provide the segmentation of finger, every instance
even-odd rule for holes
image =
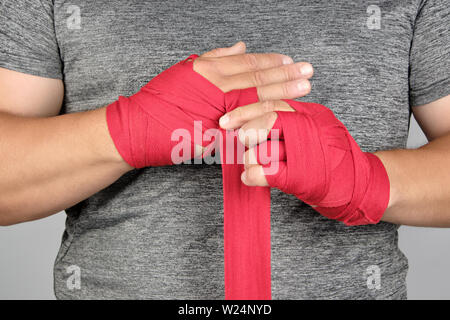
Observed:
[[[216,48],[212,50],[201,55],[201,57],[207,57],[212,58],[217,57],[221,57],[233,55],[238,55],[245,54],[246,48],[246,46],[244,42],[240,41],[230,47],[222,48]]]
[[[250,186],[269,186],[264,173],[263,167],[259,165],[255,166],[253,166],[244,171],[241,175],[241,180],[245,185]]]
[[[310,93],[311,89],[311,85],[308,79],[304,79],[297,80],[281,83],[271,84],[257,87],[258,99],[261,101],[274,100],[289,99],[293,99],[305,96]]]
[[[245,169],[255,165],[270,166],[270,163],[284,161],[286,160],[286,154],[285,145],[283,141],[267,141],[248,149],[244,154],[244,159],[243,161]]]
[[[287,102],[280,100],[273,101],[267,101],[259,102],[245,106],[239,107],[227,113],[219,119],[219,125],[224,129],[235,129],[239,128],[244,124],[249,121],[257,118],[261,116],[266,113],[276,111],[295,111]]]
[[[252,147],[267,140],[270,131],[273,127],[278,117],[277,112],[268,112],[261,116],[246,123],[239,129],[238,134],[239,139],[241,143],[248,147]]]
[[[247,54],[242,54],[222,57],[215,59],[215,66],[217,69],[217,71],[226,76],[230,76],[238,74],[243,73],[251,72],[263,69],[268,69],[278,67],[285,65],[292,64],[293,60],[288,56],[276,53],[251,53]]]
[[[232,84],[234,89],[237,86],[241,88],[256,87],[262,86],[274,83],[280,83],[300,79],[309,79],[312,75],[313,71],[311,64],[304,62],[300,62],[298,63],[285,65],[268,69],[263,69],[251,72],[241,73],[229,76],[227,80]]]
[[[279,116],[270,130],[268,136],[267,135],[267,140],[284,140],[284,135],[282,125]]]

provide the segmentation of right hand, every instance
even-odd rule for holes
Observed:
[[[291,58],[280,54],[245,54],[245,44],[241,42],[229,48],[216,49],[196,58],[193,62],[188,59],[176,64],[155,77],[136,94],[128,98],[122,97],[107,108],[107,119],[111,135],[119,152],[127,163],[136,168],[173,164],[172,149],[179,143],[172,141],[172,134],[177,129],[187,130],[191,138],[195,136],[194,121],[202,120],[202,130],[217,128],[219,119],[224,113],[242,105],[277,99],[290,99],[306,95],[310,89],[308,78],[312,75],[312,68],[308,63],[294,64]],[[183,149],[183,159],[185,160],[202,153],[202,146],[193,144],[194,140],[190,139],[191,150],[187,152]],[[310,73],[302,74],[301,69],[305,67]]]

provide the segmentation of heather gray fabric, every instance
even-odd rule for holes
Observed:
[[[0,24],[0,66],[40,76],[62,78],[65,84],[64,113],[84,111],[112,103],[120,95],[131,95],[161,71],[192,53],[199,53],[244,39],[250,51],[263,52],[273,51],[288,54],[298,61],[310,61],[315,67],[312,93],[305,100],[324,104],[333,110],[365,151],[406,147],[410,104],[420,105],[449,94],[449,8],[447,0],[315,1],[100,1],[1,1]],[[67,223],[54,271],[56,296],[61,299],[124,298],[167,298],[220,299],[224,297],[223,268],[223,221],[221,171],[219,165],[183,165],[133,171],[105,190],[67,210]],[[405,279],[408,267],[406,259],[397,246],[397,226],[386,223],[371,226],[349,227],[321,216],[294,197],[272,190],[272,291],[274,299],[401,299],[406,297]],[[73,264],[81,269],[81,288],[77,289],[66,285]],[[378,11],[367,8],[376,4],[381,11],[380,28],[368,28],[367,19]],[[367,285],[368,270],[381,270],[379,290]]]

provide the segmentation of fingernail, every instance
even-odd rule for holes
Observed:
[[[285,65],[290,64],[294,63],[293,62],[292,58],[288,57],[284,57],[283,60],[283,64]]]
[[[305,80],[301,81],[300,80],[297,84],[297,88],[301,91],[303,92],[308,90],[309,88],[309,81]]]
[[[229,122],[230,118],[228,115],[226,115],[222,116],[219,120],[219,125],[222,126],[223,126]]]
[[[300,73],[305,76],[310,74],[312,73],[312,69],[311,65],[307,64],[308,65],[303,65],[300,69]]]

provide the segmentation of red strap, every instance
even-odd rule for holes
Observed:
[[[225,113],[239,106],[257,102],[258,98],[256,88],[230,91],[226,94],[192,69],[193,62],[198,56],[192,56],[166,70],[153,79],[136,94],[128,98],[121,97],[107,108],[107,121],[111,136],[119,152],[125,161],[135,168],[166,165],[172,164],[171,152],[177,142],[171,142],[171,135],[174,130],[181,128],[188,131],[191,137],[203,134],[205,130],[219,127],[218,120]],[[250,188],[241,183],[240,177],[244,166],[236,163],[242,162],[242,154],[236,154],[244,148],[236,148],[238,141],[235,135],[221,131],[224,137],[220,155],[225,155],[229,150],[234,155],[232,159],[222,158],[223,187],[224,197],[224,243],[225,299],[271,299],[270,244],[270,188]],[[201,133],[194,125],[194,120],[202,120]],[[184,155],[188,160],[193,153],[193,141],[190,141],[191,155]],[[226,135],[231,140],[227,142]]]
[[[247,186],[240,182],[240,177],[244,169],[242,165],[222,163],[224,202],[224,244],[225,266],[225,299],[271,299],[270,230],[270,189],[260,187],[256,188]],[[227,142],[231,138],[237,143],[237,136],[229,132]]]

